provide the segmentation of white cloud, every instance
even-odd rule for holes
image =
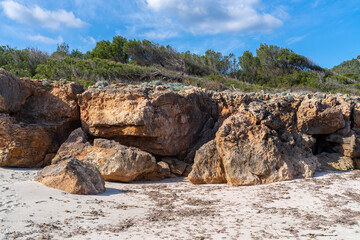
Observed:
[[[96,40],[92,37],[91,36],[85,37],[80,36],[80,38],[85,44],[94,45],[96,44]]]
[[[52,44],[61,43],[63,42],[63,38],[60,36],[56,39],[51,38],[38,34],[36,35],[31,35],[26,38],[32,41],[41,42],[47,44]]]
[[[32,7],[28,7],[20,4],[16,2],[10,0],[1,2],[0,5],[3,9],[4,12],[7,17],[20,23],[31,25],[45,27],[43,28],[57,29],[61,26],[78,28],[82,27],[87,24],[80,19],[75,17],[73,13],[60,9],[55,11],[51,11],[43,9],[36,5]]]
[[[154,12],[172,18],[176,18],[179,24],[189,31],[195,34],[215,34],[227,32],[233,32],[237,33],[242,32],[271,32],[276,28],[282,26],[283,22],[278,18],[268,13],[261,13],[255,9],[256,5],[260,4],[260,0],[245,0],[241,1],[221,0],[199,0],[195,1],[191,0],[144,0],[147,7]]]
[[[301,35],[303,36],[292,37],[286,40],[286,42],[288,45],[292,45],[292,44],[302,41],[305,37],[306,39],[306,35]]]

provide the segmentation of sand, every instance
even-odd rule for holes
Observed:
[[[257,186],[230,187],[224,184],[212,185],[193,185],[184,178],[167,179],[157,182],[139,182],[130,184],[106,182],[107,191],[103,194],[94,196],[71,195],[58,190],[49,188],[32,180],[38,170],[0,168],[0,239],[327,239],[360,239],[360,171],[342,172],[318,172],[314,178],[289,181]]]

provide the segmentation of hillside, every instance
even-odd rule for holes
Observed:
[[[348,76],[354,78],[360,79],[360,55],[356,58],[358,59],[354,59],[346,61],[345,61],[338,65],[333,67],[331,70],[339,74]]]

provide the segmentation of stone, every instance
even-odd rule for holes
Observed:
[[[246,113],[240,112],[226,119],[216,135],[216,147],[223,164],[226,177],[227,183],[231,185],[250,185],[267,183],[292,179],[302,177],[311,177],[317,168],[317,160],[306,142],[299,133],[283,130],[281,134],[264,125],[257,125],[253,123]]]
[[[218,153],[216,147],[216,143],[214,139],[201,147],[196,153],[193,166],[191,171],[188,176],[189,181],[195,184],[207,184],[222,183],[226,183],[226,180],[224,168],[222,161]]]
[[[61,127],[32,124],[27,124],[17,121],[15,118],[11,117],[7,114],[0,114],[0,166],[5,167],[29,167],[34,168],[43,167],[50,164],[51,160],[48,154],[55,153],[60,145],[56,138],[56,134],[64,130]]]
[[[166,158],[161,158],[162,162],[166,162],[168,165],[170,169],[171,173],[175,174],[176,175],[181,176],[184,172],[187,166],[187,164],[185,162],[181,161],[176,158],[172,158],[168,157]]]
[[[57,152],[56,156],[52,159],[52,164],[56,164],[57,162],[62,160],[63,156],[75,156],[81,158],[80,156],[81,154],[86,152],[86,148],[90,146],[90,144],[87,140],[87,136],[81,128],[78,128],[72,132],[67,139],[60,147]]]
[[[164,175],[165,178],[170,178],[171,176],[171,171],[168,163],[164,162],[165,161],[161,161],[157,163],[161,168],[160,171],[161,174]]]
[[[318,155],[317,156],[318,160],[320,164],[320,168],[323,170],[336,170],[345,171],[354,169],[355,167],[354,161],[349,157],[341,155],[343,154],[337,153],[328,153],[324,152]]]
[[[79,128],[72,132],[67,140],[63,143],[53,161],[53,163],[60,162],[70,156],[78,159],[82,161],[90,163],[96,166],[99,170],[103,178],[108,181],[130,182],[140,180],[158,180],[164,178],[164,174],[161,173],[161,167],[157,164],[155,159],[152,155],[137,148],[124,146],[113,140],[102,139],[100,138],[94,139],[93,145],[86,141],[86,134]]]
[[[84,157],[84,161],[89,162],[97,166],[104,179],[108,181],[131,182],[137,180],[147,180],[152,179],[157,180],[162,178],[160,175],[156,174],[159,170],[159,168],[154,157],[150,154],[139,149],[122,145],[112,140],[102,139],[95,139],[93,147],[89,149]],[[153,175],[156,175],[155,179]]]
[[[81,93],[82,89],[81,85],[75,83],[53,84],[47,87],[43,86],[41,81],[34,81],[27,79],[18,79],[16,78],[12,79],[17,85],[9,85],[7,90],[9,93],[19,91],[19,85],[27,90],[24,99],[19,100],[16,106],[8,105],[12,113],[4,113],[0,115],[0,166],[7,167],[42,167],[51,163],[51,157],[55,155],[59,147],[67,138],[71,131],[80,125],[79,110],[77,103],[77,94]],[[2,102],[8,103],[17,100],[6,94],[2,96]],[[28,97],[27,91],[31,93]]]
[[[116,88],[109,87],[98,91],[87,91],[79,96],[79,104],[81,111],[81,117],[83,129],[90,135],[96,138],[104,138],[116,140],[122,144],[139,148],[144,151],[160,156],[172,156],[180,158],[184,158],[191,145],[199,138],[199,134],[207,120],[212,116],[212,102],[209,93],[204,90],[196,88],[176,92],[168,89],[157,91],[152,88],[129,85]]]
[[[26,100],[31,94],[31,90],[18,78],[14,75],[0,68],[0,113],[11,113],[18,112],[23,104],[24,104]]]
[[[99,172],[96,167],[88,163],[79,161],[75,158],[69,158],[58,163],[46,167],[38,172],[38,175],[35,180],[49,187],[57,189],[73,194],[79,194],[83,195],[98,194],[105,192],[105,183]]]
[[[350,133],[344,136],[340,134],[331,134],[329,135],[324,139],[328,142],[335,143],[335,144],[331,146],[331,150],[337,153],[339,153],[347,157],[355,158],[356,157],[360,157],[360,136],[358,135],[353,131],[350,132]]]
[[[341,105],[337,98],[329,97],[323,100],[316,98],[307,98],[302,101],[297,113],[297,124],[298,130],[304,133],[311,135],[326,134],[330,134],[335,132],[340,129],[344,128],[347,125],[345,120],[349,120],[350,116],[348,111],[351,107],[350,108],[350,103],[344,103]]]

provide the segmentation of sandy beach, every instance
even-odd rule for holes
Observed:
[[[342,172],[320,172],[313,178],[296,180],[256,186],[231,187],[224,184],[214,185],[193,185],[184,178],[176,178],[155,182],[141,182],[126,184],[111,182],[106,182],[106,193],[94,196],[73,195],[57,190],[48,188],[39,183],[32,181],[36,174],[37,170],[0,168],[0,239],[7,239],[206,239],[360,239],[360,171]]]

